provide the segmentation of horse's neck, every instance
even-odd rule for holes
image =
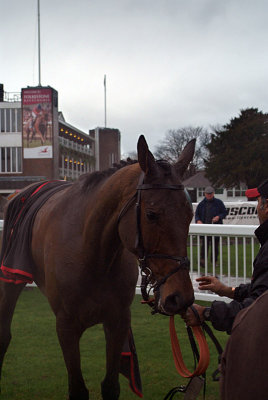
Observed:
[[[41,117],[42,116],[38,115],[35,120],[35,125],[39,124],[41,119]]]
[[[112,177],[100,188],[92,200],[88,210],[85,229],[84,232],[84,243],[90,243],[90,247],[89,251],[91,258],[98,254],[98,263],[102,260],[109,260],[119,251],[122,246],[118,232],[118,219],[120,212],[129,199],[132,197],[136,189],[136,180],[139,180],[134,175],[132,179],[121,181],[122,172],[117,178]]]

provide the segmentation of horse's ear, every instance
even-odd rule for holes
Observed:
[[[138,157],[138,161],[142,170],[143,170],[145,174],[152,173],[155,171],[156,167],[156,163],[153,155],[150,151],[144,136],[142,134],[139,138],[137,146]]]
[[[178,160],[175,165],[176,170],[178,174],[182,177],[187,168],[189,164],[192,160],[194,155],[196,139],[192,139],[185,147],[181,153]]]

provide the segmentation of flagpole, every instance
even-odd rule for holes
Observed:
[[[38,86],[41,86],[41,59],[40,42],[40,0],[38,0],[38,63],[39,77],[39,81]]]
[[[107,125],[107,115],[106,100],[106,75],[104,75],[104,115],[105,129]]]

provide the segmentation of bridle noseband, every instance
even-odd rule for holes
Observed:
[[[136,198],[135,208],[136,212],[136,232],[135,249],[138,254],[138,260],[142,278],[141,285],[141,291],[144,302],[149,304],[153,309],[152,313],[160,312],[157,307],[157,304],[160,297],[160,288],[167,280],[171,276],[181,269],[185,269],[189,271],[190,265],[188,257],[176,256],[158,253],[147,253],[144,247],[141,225],[141,194],[143,190],[184,190],[184,185],[162,184],[148,184],[144,183],[144,172],[142,172],[140,176],[136,192],[132,198],[128,201],[121,211],[118,218],[118,222],[127,211]],[[158,280],[154,278],[153,273],[147,264],[147,260],[152,258],[163,259],[169,259],[177,262],[178,266],[173,269],[165,276],[162,279]],[[149,300],[149,295],[152,288],[155,294],[155,298]],[[148,289],[149,283],[152,286]]]

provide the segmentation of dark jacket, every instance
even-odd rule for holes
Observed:
[[[223,224],[222,220],[226,217],[227,213],[227,211],[225,207],[223,202],[221,200],[214,197],[212,201],[211,199],[210,202],[212,202],[212,211],[213,217],[218,216],[220,217],[220,220],[216,223],[221,224]],[[205,223],[206,217],[206,205],[208,201],[205,197],[198,205],[196,209],[195,216],[195,221],[196,223],[199,219],[200,220],[204,223]]]
[[[255,233],[261,245],[261,247],[254,261],[253,266],[254,268],[251,283],[246,284],[242,284],[235,289],[234,300],[228,304],[222,301],[214,301],[211,306],[210,319],[214,328],[218,330],[225,331],[230,334],[234,320],[239,311],[250,305],[262,294],[268,289],[268,220],[267,220],[256,229]]]

